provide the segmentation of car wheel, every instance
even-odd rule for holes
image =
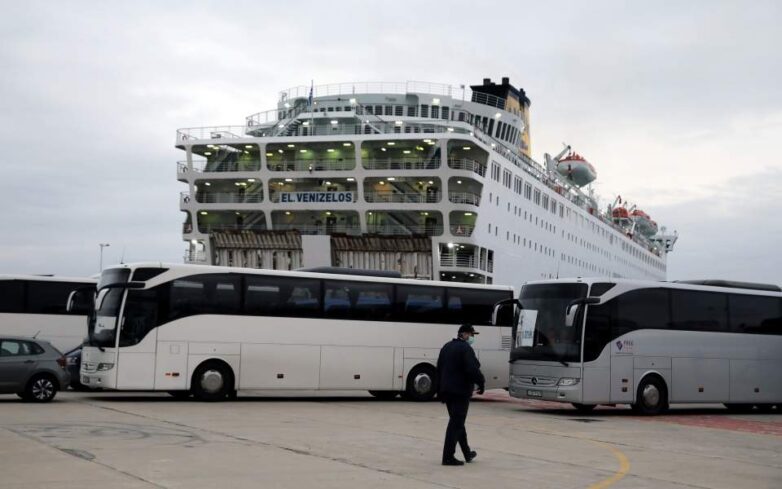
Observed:
[[[437,392],[437,384],[436,371],[432,366],[421,365],[412,369],[408,376],[404,397],[409,400],[421,402],[432,400]]]
[[[591,404],[572,403],[572,405],[576,410],[578,412],[584,414],[590,413],[595,409],[596,405],[592,404]]]
[[[392,400],[398,396],[399,392],[395,391],[382,391],[370,390],[369,393],[376,398],[383,400]]]
[[[642,380],[638,388],[635,405],[633,403],[633,409],[637,412],[644,415],[653,415],[660,414],[668,408],[667,391],[665,384],[659,377],[653,376],[648,376]]]
[[[41,403],[50,402],[55,396],[58,390],[57,382],[50,375],[35,375],[28,383],[23,398],[29,401]]]
[[[191,390],[194,397],[199,400],[204,401],[215,401],[224,400],[233,390],[233,373],[228,366],[220,362],[208,362],[198,367],[193,376]]]

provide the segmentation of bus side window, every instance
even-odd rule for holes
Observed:
[[[729,310],[731,331],[738,333],[770,334],[777,335],[782,334],[782,299],[774,297],[731,294],[729,298]]]
[[[448,322],[444,314],[444,289],[439,287],[404,285],[398,285],[396,289],[396,313],[400,321],[409,322],[430,322],[437,323]]]
[[[721,293],[686,290],[671,290],[672,328],[680,330],[716,332],[728,332],[727,304],[727,294]]]
[[[614,299],[616,310],[612,323],[612,339],[639,329],[667,329],[671,320],[670,315],[668,292],[662,288],[634,290],[621,295]]]
[[[492,325],[492,314],[494,304],[502,300],[513,298],[511,293],[497,290],[465,289],[459,288],[446,288],[448,301],[446,322],[457,324],[462,323],[467,323],[475,325]],[[511,326],[513,307],[505,307],[500,310],[497,326]]]
[[[0,282],[0,313],[20,313],[24,311],[24,283],[17,280],[4,280]]]

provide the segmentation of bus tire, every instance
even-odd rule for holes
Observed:
[[[436,395],[438,388],[435,368],[429,365],[418,365],[412,369],[408,375],[406,385],[406,389],[403,396],[408,400],[419,402],[431,401]]]
[[[223,400],[228,396],[233,389],[234,377],[232,370],[228,365],[221,361],[207,361],[199,366],[196,370],[193,375],[191,386],[191,391],[193,395],[197,400],[211,402]]]
[[[381,400],[392,400],[398,396],[399,392],[395,391],[384,391],[370,390],[369,393],[374,397]]]
[[[668,399],[667,388],[664,381],[659,377],[655,375],[650,375],[642,379],[638,387],[636,398],[636,403],[632,406],[635,411],[643,415],[656,415],[665,411],[668,407]]]
[[[594,404],[590,404],[572,403],[572,405],[578,413],[586,414],[590,413],[595,409],[596,405]]]
[[[49,402],[54,399],[59,389],[57,380],[51,374],[40,374],[32,377],[27,384],[24,393],[23,399],[26,401],[41,403]]]

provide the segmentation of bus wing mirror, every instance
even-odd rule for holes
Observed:
[[[99,291],[97,295],[95,307],[96,311],[101,309],[104,301],[110,289],[108,288],[104,288]]]
[[[521,304],[519,300],[514,298],[515,299],[506,299],[498,302],[494,305],[492,313],[492,325],[497,325],[498,323],[500,310],[504,307],[509,307],[507,306],[522,308]]]
[[[77,291],[71,291],[69,294],[66,305],[66,311],[70,313],[71,312],[76,312],[74,306],[75,298],[77,294]]]
[[[600,299],[596,297],[586,297],[588,298],[579,299],[572,301],[567,307],[565,317],[565,327],[571,327],[574,325],[575,319],[579,310],[582,305],[595,304],[600,303]]]

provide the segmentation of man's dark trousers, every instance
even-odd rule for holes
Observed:
[[[445,402],[449,415],[449,422],[447,427],[443,452],[443,460],[450,460],[454,457],[457,441],[466,459],[471,451],[468,444],[465,423],[469,406],[470,398],[462,396],[449,395],[445,398]]]

